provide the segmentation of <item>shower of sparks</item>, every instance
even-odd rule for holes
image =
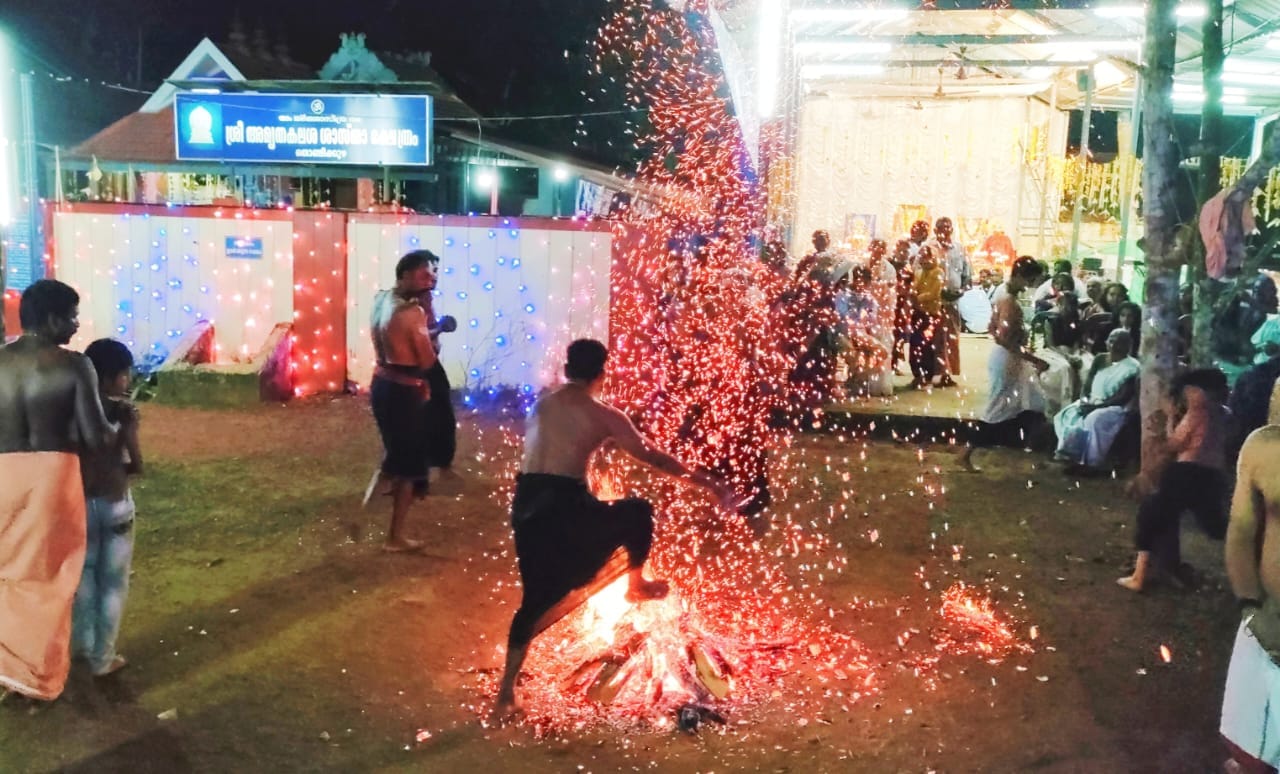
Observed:
[[[670,729],[677,709],[690,705],[741,712],[768,703],[808,717],[833,704],[844,708],[881,688],[867,650],[850,634],[836,629],[837,612],[856,612],[870,603],[832,604],[822,596],[848,564],[846,547],[828,537],[834,523],[861,515],[852,470],[868,471],[866,439],[840,435],[847,455],[818,457],[793,453],[793,433],[823,427],[821,388],[793,376],[811,334],[830,322],[810,283],[790,280],[759,259],[765,238],[764,196],[734,117],[702,0],[688,3],[682,14],[647,0],[618,0],[617,11],[600,29],[594,70],[622,85],[629,102],[647,106],[648,131],[635,140],[648,156],[636,171],[640,185],[662,193],[661,205],[632,208],[619,222],[615,238],[623,247],[612,277],[608,400],[630,415],[645,435],[691,467],[712,471],[754,498],[743,515],[717,510],[705,493],[646,470],[622,454],[604,452],[593,468],[590,483],[602,500],[635,494],[655,502],[657,525],[648,574],[671,580],[672,592],[665,600],[634,605],[624,601],[625,578],[607,587],[533,641],[518,690],[530,725],[541,731],[564,731],[604,722],[620,728]],[[936,653],[975,653],[992,660],[1024,649],[979,593],[956,584],[943,597],[944,640],[935,643]],[[517,430],[506,429],[502,454],[486,463],[513,480],[521,443]],[[908,495],[932,502],[944,493],[937,474],[923,469]],[[962,562],[962,548],[947,546],[946,559]],[[482,688],[493,694],[495,675],[484,675]],[[503,507],[510,503],[510,488],[494,495]],[[881,540],[877,529],[865,533],[868,547]]]

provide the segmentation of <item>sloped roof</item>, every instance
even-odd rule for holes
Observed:
[[[132,163],[167,163],[173,161],[175,154],[174,120],[172,105],[157,112],[134,112],[120,119],[66,153],[69,158],[88,159],[94,157],[104,160]]]
[[[242,40],[218,44],[219,48],[235,66],[246,80],[306,80],[316,78],[316,71],[308,65],[294,60],[286,53],[281,50],[251,47]]]

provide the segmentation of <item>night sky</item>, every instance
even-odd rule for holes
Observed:
[[[364,32],[371,50],[432,52],[432,63],[464,99],[486,115],[576,112],[606,108],[599,102],[590,105],[580,91],[587,87],[587,62],[595,32],[608,9],[609,0],[481,0],[477,2],[430,0],[365,0],[341,3],[318,0],[275,0],[269,3],[188,2],[184,0],[5,0],[0,6],[0,20],[19,46],[22,68],[122,84],[149,92],[157,87],[203,37],[225,42],[237,16],[251,41],[260,28],[272,44],[285,41],[293,58],[318,69],[339,44],[340,32]],[[97,121],[99,126],[136,108],[146,96],[95,86],[61,87],[81,119],[51,132],[74,135]],[[550,141],[573,134],[573,121],[540,125],[535,132]],[[75,142],[85,137],[57,137],[62,142]]]

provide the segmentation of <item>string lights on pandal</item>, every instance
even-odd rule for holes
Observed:
[[[540,733],[580,729],[600,722],[631,730],[671,728],[680,709],[692,706],[743,713],[771,704],[804,719],[881,692],[884,681],[876,658],[841,622],[875,603],[858,599],[840,604],[825,599],[832,580],[847,568],[849,547],[829,537],[833,526],[858,514],[858,487],[850,472],[867,462],[867,439],[842,433],[820,454],[792,442],[802,416],[821,416],[793,410],[798,406],[819,407],[820,395],[790,379],[808,332],[830,321],[796,316],[803,303],[781,303],[788,287],[758,260],[764,196],[750,172],[740,130],[726,102],[721,73],[711,59],[713,36],[696,15],[683,15],[642,0],[624,0],[600,30],[592,71],[625,87],[628,102],[647,105],[651,132],[635,141],[650,153],[638,170],[638,179],[668,193],[656,217],[624,215],[615,232],[621,248],[611,290],[608,398],[634,418],[645,434],[691,466],[714,471],[773,506],[747,518],[714,510],[701,493],[640,469],[623,455],[609,454],[591,475],[594,490],[605,499],[635,492],[653,498],[659,515],[650,563],[655,576],[673,579],[672,593],[661,602],[631,607],[622,598],[624,579],[597,593],[533,642],[521,690],[528,723]],[[934,590],[923,565],[916,583],[938,599],[939,636],[925,654],[902,655],[901,664],[933,685],[942,656],[974,654],[994,661],[1028,649],[982,591],[956,583]],[[506,429],[502,455],[482,461],[501,470],[497,480],[512,481],[520,459],[518,429]],[[916,483],[930,510],[945,493],[938,470],[927,468],[923,467]],[[932,564],[957,560],[961,547],[943,545]],[[501,570],[492,591],[500,599],[510,594]],[[502,646],[474,655],[479,662],[502,658]],[[510,489],[494,493],[495,504],[509,506]],[[480,675],[481,686],[494,691],[494,675]],[[872,528],[863,537],[875,545],[879,534]]]

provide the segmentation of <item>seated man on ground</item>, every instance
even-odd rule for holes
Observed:
[[[1086,318],[1095,312],[1104,311],[1101,303],[1106,283],[1101,276],[1093,275],[1085,283],[1085,295],[1080,297],[1084,300],[1081,311],[1081,317]]]
[[[510,626],[506,664],[492,718],[501,722],[519,711],[515,695],[516,680],[540,618],[575,589],[590,582],[617,548],[625,548],[629,559],[628,601],[637,602],[664,597],[669,589],[665,581],[644,579],[643,570],[653,539],[653,508],[646,500],[635,498],[604,502],[595,498],[585,484],[588,462],[598,448],[610,441],[643,463],[716,493],[723,505],[736,507],[738,499],[727,485],[704,473],[691,471],[673,457],[650,444],[623,413],[600,400],[608,351],[599,341],[583,339],[570,344],[564,372],[569,382],[539,398],[527,419],[524,457],[516,483],[511,516],[523,590],[521,603]]]
[[[1060,273],[1053,276],[1049,281],[1050,292],[1036,299],[1033,303],[1034,312],[1045,312],[1055,308],[1057,299],[1066,293],[1072,293],[1074,297],[1079,298],[1079,294],[1076,293],[1074,281],[1071,275],[1066,273]]]
[[[1087,287],[1085,282],[1079,278],[1074,276],[1072,263],[1068,260],[1060,259],[1054,262],[1049,278],[1036,289],[1032,296],[1032,304],[1035,309],[1048,308],[1048,304],[1041,304],[1064,292],[1073,292],[1079,298],[1087,298]],[[1060,279],[1064,274],[1066,278],[1065,285]]]
[[[1108,353],[1094,357],[1084,384],[1085,397],[1063,408],[1053,419],[1058,442],[1055,458],[1072,463],[1071,472],[1077,468],[1098,469],[1104,465],[1110,448],[1127,420],[1136,409],[1140,363],[1131,353],[1131,335],[1126,331],[1118,328],[1108,337]]]
[[[988,287],[991,283],[991,272],[985,269],[980,272],[980,284],[972,287],[965,291],[957,301],[957,305],[965,330],[971,333],[984,333],[988,330],[992,313],[991,297],[994,291]]]
[[[1214,540],[1222,540],[1228,526],[1224,510],[1227,481],[1225,466],[1225,445],[1227,425],[1227,387],[1225,375],[1219,369],[1201,369],[1188,372],[1175,379],[1165,405],[1168,444],[1177,459],[1165,467],[1156,490],[1143,500],[1139,508],[1135,541],[1138,552],[1132,575],[1118,579],[1120,586],[1140,592],[1153,569],[1177,577],[1181,574],[1180,521],[1183,510],[1190,510],[1203,530]]]

